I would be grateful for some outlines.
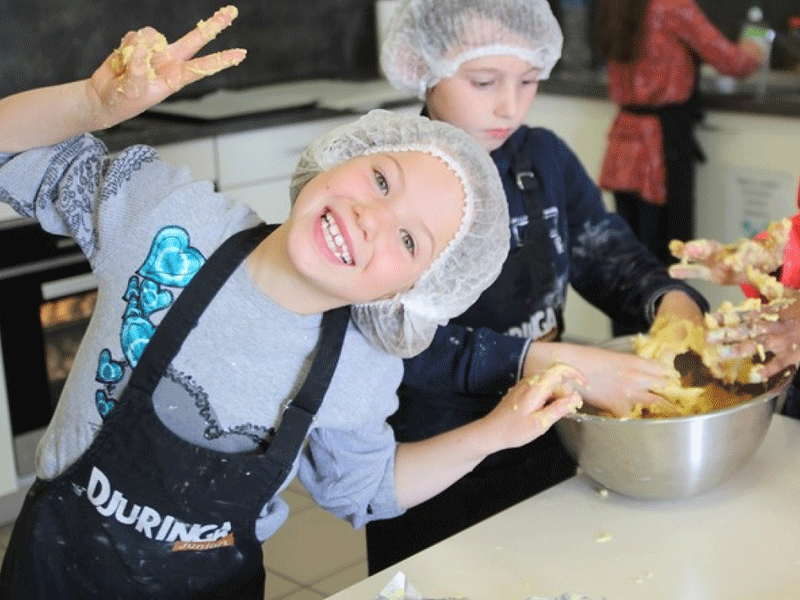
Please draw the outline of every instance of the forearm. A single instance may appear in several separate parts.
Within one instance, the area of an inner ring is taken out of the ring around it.
[[[532,377],[542,372],[554,364],[561,363],[579,367],[580,359],[579,347],[574,344],[563,342],[542,342],[532,341],[529,346],[523,362],[522,371],[522,378]]]
[[[394,469],[396,501],[401,507],[410,508],[438,494],[473,469],[487,456],[503,449],[520,447],[545,433],[558,419],[575,411],[582,403],[576,389],[586,386],[587,380],[580,372],[566,365],[556,365],[539,376],[521,381],[510,390],[488,415],[458,428],[420,442],[398,444]]]
[[[664,294],[660,300],[657,311],[657,315],[671,315],[680,318],[686,319],[699,325],[703,325],[703,310],[689,295],[679,290],[671,290]]]
[[[88,80],[81,80],[65,84],[34,89],[9,96],[0,100],[0,151],[14,153],[57,143],[79,134],[100,129],[103,125],[97,122],[91,87]]]
[[[398,444],[395,465],[395,484],[398,504],[405,509],[410,508],[438,494],[469,472],[492,451],[487,446],[487,436],[481,435],[484,425],[483,420],[476,420],[464,426],[418,442]]]

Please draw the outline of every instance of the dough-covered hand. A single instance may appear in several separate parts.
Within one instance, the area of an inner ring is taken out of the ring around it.
[[[706,316],[709,323],[706,339],[709,344],[714,346],[719,356],[727,360],[753,358],[756,362],[764,364],[758,368],[758,373],[764,381],[788,367],[800,364],[800,295],[798,291],[785,289],[783,298],[763,305],[755,301],[745,303],[735,311],[719,311]]]
[[[556,364],[537,376],[520,380],[506,395],[486,418],[491,421],[491,430],[493,435],[497,436],[497,450],[501,449],[521,446],[542,435],[559,419],[568,414],[575,412],[582,404],[582,400],[577,390],[585,386],[587,382],[585,378],[578,370],[564,364]]]
[[[127,33],[123,38],[120,45],[91,76],[89,84],[97,120],[104,127],[109,127],[137,115],[160,102],[186,85],[240,63],[247,56],[244,49],[230,49],[195,58],[195,54],[233,22],[239,12],[233,5],[219,9],[209,20],[199,22],[195,28],[179,39],[170,44],[162,34],[150,27]]]
[[[586,346],[580,348],[578,362],[588,381],[587,387],[580,391],[585,401],[597,408],[618,417],[630,414],[637,404],[647,406],[656,404],[660,405],[663,412],[669,412],[669,402],[656,392],[671,386],[675,379],[675,371],[661,362],[624,352],[618,352],[598,347]]]
[[[759,274],[770,274],[779,268],[783,262],[784,249],[791,227],[791,220],[783,219],[770,224],[765,236],[757,239],[744,239],[732,244],[723,244],[715,240],[700,239],[683,242],[674,239],[669,246],[671,253],[681,261],[669,267],[670,276],[681,279],[698,279],[711,281],[720,285],[740,285],[744,283],[760,283],[753,280]]]

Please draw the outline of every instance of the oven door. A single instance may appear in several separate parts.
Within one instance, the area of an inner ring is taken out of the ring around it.
[[[45,233],[35,222],[24,220],[11,226],[5,222],[0,230],[0,341],[2,345],[3,365],[18,477],[22,479],[33,474],[36,446],[52,416],[77,348],[84,334],[96,300],[97,283],[84,256],[73,240]]]

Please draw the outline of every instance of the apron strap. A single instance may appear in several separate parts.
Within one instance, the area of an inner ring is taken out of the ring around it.
[[[286,405],[278,428],[268,448],[266,456],[286,468],[290,468],[298,454],[328,388],[339,358],[350,317],[349,305],[324,312],[322,319],[322,331],[320,341],[308,375],[296,397]]]
[[[142,355],[128,385],[148,395],[152,394],[186,337],[197,324],[201,315],[222,286],[246,257],[277,226],[261,223],[255,227],[237,232],[222,243],[190,281],[158,326]],[[339,358],[350,316],[349,305],[325,312],[322,318],[322,333],[309,373],[295,399],[286,405],[280,424],[266,452],[265,456],[282,466],[284,470],[289,469],[297,456],[328,388]]]
[[[535,245],[538,249],[539,258],[535,267],[531,265],[531,276],[539,289],[546,289],[551,283],[554,278],[554,261],[552,244],[550,240],[550,233],[546,223],[542,207],[536,196],[536,192],[540,189],[539,177],[528,154],[523,149],[516,146],[513,141],[509,139],[508,146],[510,151],[511,167],[515,181],[521,193],[529,217],[529,221],[525,235],[528,244]]]
[[[262,223],[254,227],[235,233],[221,244],[189,282],[156,329],[141,356],[128,385],[139,390],[148,395],[152,395],[168,366],[175,356],[189,333],[196,325],[203,312],[222,286],[246,257],[275,227]]]

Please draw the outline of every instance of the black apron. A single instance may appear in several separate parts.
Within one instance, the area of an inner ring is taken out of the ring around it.
[[[696,84],[693,93],[686,102],[658,107],[636,106],[623,106],[621,110],[628,113],[638,115],[650,115],[658,118],[662,134],[662,150],[664,158],[666,175],[666,234],[668,240],[675,239],[686,241],[695,238],[695,204],[694,200],[695,180],[695,162],[705,162],[705,156],[695,136],[695,125],[703,116]]]
[[[183,441],[161,423],[153,408],[152,395],[166,369],[210,301],[240,263],[272,229],[263,224],[233,235],[214,252],[171,307],[149,342],[115,410],[109,414],[92,443],[76,463],[52,481],[35,480],[13,529],[0,576],[0,598],[26,599],[95,598],[106,600],[121,598],[263,599],[265,574],[260,541],[255,536],[256,517],[286,479],[329,384],[338,359],[349,318],[348,307],[324,313],[321,338],[309,375],[295,399],[288,405],[266,451],[236,454],[218,452]]]

